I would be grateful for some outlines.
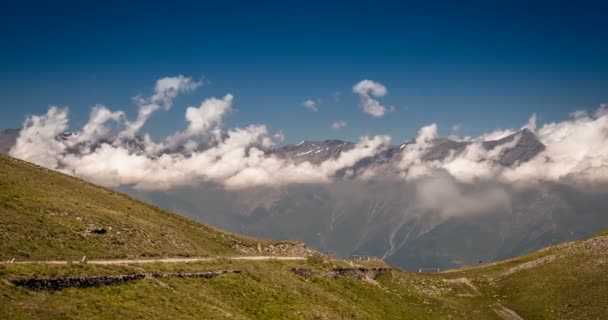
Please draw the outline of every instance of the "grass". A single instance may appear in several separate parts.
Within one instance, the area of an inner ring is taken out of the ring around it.
[[[15,319],[44,318],[51,319],[79,318],[98,319],[168,318],[192,319],[402,319],[405,314],[415,319],[437,319],[462,318],[468,309],[465,305],[456,307],[441,302],[438,298],[411,287],[402,279],[413,276],[406,272],[396,270],[382,276],[375,284],[351,278],[328,279],[321,274],[335,266],[344,266],[345,261],[319,263],[315,261],[215,261],[186,264],[163,264],[123,266],[104,266],[82,265],[63,266],[51,265],[4,265],[1,270],[3,279],[16,278],[35,274],[42,276],[86,275],[151,272],[203,271],[231,268],[240,269],[242,273],[221,276],[213,279],[180,279],[172,278],[145,280],[108,287],[80,289],[68,289],[57,292],[33,292],[4,283],[0,284],[2,312],[0,317]],[[316,270],[317,274],[310,277],[302,277],[289,271],[290,266]],[[413,275],[418,279],[425,276]]]
[[[0,319],[29,319],[33,318],[56,319],[174,318],[185,319],[478,319],[501,319],[494,310],[503,306],[515,311],[525,319],[603,319],[608,310],[607,252],[608,237],[601,236],[589,240],[567,243],[514,259],[478,267],[431,274],[418,274],[395,269],[372,282],[345,277],[330,279],[322,275],[336,267],[378,267],[358,262],[312,258],[301,261],[237,261],[223,259],[193,263],[124,265],[120,266],[85,265],[0,264]],[[45,277],[107,275],[146,272],[186,272],[209,271],[220,269],[238,269],[243,273],[225,275],[212,279],[175,278],[147,279],[114,286],[82,289],[68,289],[57,292],[35,292],[10,285],[7,280],[32,276]],[[288,268],[308,268],[316,273],[310,277],[303,277],[290,272]]]
[[[116,192],[12,158],[0,156],[0,233],[0,261],[15,258],[21,260],[78,259],[85,255],[91,258],[120,258],[150,256],[201,256],[239,254],[231,246],[232,241],[237,240],[252,246],[271,241],[235,235],[201,224]],[[104,234],[87,233],[87,229],[92,227],[103,228],[108,232]]]
[[[547,248],[531,254],[485,266],[446,273],[442,275],[452,278],[457,277],[466,277],[475,282],[485,296],[496,297],[501,303],[526,318],[537,319],[603,319],[608,312],[608,236],[599,235],[586,240],[565,243]]]
[[[355,267],[387,267],[382,261],[361,262],[331,260],[319,255],[298,261],[238,261],[222,259],[192,263],[159,263],[104,266],[74,263],[65,265],[25,264],[0,264],[0,319],[369,319],[501,319],[496,311],[505,306],[526,319],[603,319],[608,312],[608,231],[590,239],[557,245],[528,255],[492,264],[433,274],[419,274],[394,269],[371,282],[342,276],[333,280],[323,275],[334,268]],[[121,194],[11,158],[0,156],[0,261],[15,258],[20,260],[77,259],[86,254],[91,259],[154,256],[228,256],[240,254],[230,246],[234,240],[246,245],[269,244],[274,241],[238,236],[200,224]],[[73,288],[55,292],[36,292],[12,285],[9,280],[27,277],[56,277],[110,275],[139,273],[212,271],[222,269],[238,269],[242,273],[223,275],[212,279],[186,278],[146,279],[113,286],[81,289]],[[310,278],[291,273],[288,268],[306,268],[315,272]],[[106,234],[89,234],[85,231],[91,226],[106,228]]]

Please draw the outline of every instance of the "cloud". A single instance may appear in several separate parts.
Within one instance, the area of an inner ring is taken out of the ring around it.
[[[143,126],[152,113],[161,108],[168,110],[172,107],[173,99],[180,93],[191,91],[204,84],[201,81],[197,82],[193,81],[192,78],[180,75],[176,77],[167,77],[157,80],[154,91],[154,95],[146,99],[139,97],[133,98],[139,107],[138,116],[136,120],[132,122],[127,122],[127,126],[119,135],[132,139]]]
[[[332,128],[335,129],[339,129],[343,128],[347,126],[347,122],[342,120],[337,120],[332,123]]]
[[[537,117],[535,112],[529,119],[526,125],[523,126],[522,129],[527,129],[533,132],[536,131],[537,126],[536,125]]]
[[[346,150],[318,164],[299,162],[275,155],[276,143],[285,140],[282,132],[271,133],[265,125],[253,125],[237,128],[223,128],[224,118],[230,114],[235,98],[230,93],[218,98],[207,98],[197,107],[188,107],[185,113],[185,128],[157,142],[148,136],[131,136],[134,122],[126,118],[124,111],[113,111],[106,106],[97,105],[92,108],[89,120],[82,128],[71,134],[65,134],[68,129],[68,109],[51,106],[46,114],[28,117],[14,147],[10,151],[10,155],[111,187],[126,185],[142,189],[164,189],[210,182],[234,189],[262,186],[283,186],[289,184],[330,183],[338,172],[346,172],[349,179],[397,179],[415,185],[419,193],[430,192],[439,184],[445,184],[445,189],[441,190],[444,203],[456,203],[470,211],[484,211],[488,207],[472,210],[468,198],[493,199],[506,205],[499,190],[466,189],[462,186],[503,184],[515,187],[526,186],[547,182],[568,183],[585,187],[608,182],[608,149],[604,146],[608,138],[608,107],[602,106],[594,112],[577,111],[569,119],[537,126],[535,114],[522,128],[533,131],[546,148],[527,162],[504,165],[500,163],[501,157],[520,143],[521,135],[490,148],[482,141],[501,138],[519,131],[516,129],[497,130],[473,139],[456,142],[459,148],[447,149],[442,157],[425,160],[425,156],[439,144],[446,142],[439,137],[437,124],[421,127],[415,139],[391,150],[390,161],[371,161],[389,147],[390,137],[383,135],[361,138],[352,149]],[[201,84],[180,76],[158,80],[153,95],[139,100],[147,102],[137,106],[154,104],[158,108],[169,108],[178,93],[192,90]],[[384,88],[365,82],[359,89],[379,97],[386,93]],[[353,167],[364,159],[373,164],[354,176]],[[347,122],[337,121],[331,125],[336,128],[344,127]],[[430,203],[421,195],[419,203]],[[442,209],[447,215],[451,214],[450,210]]]
[[[429,210],[437,212],[446,217],[481,214],[486,214],[498,210],[504,209],[508,210],[511,206],[510,196],[506,189],[498,184],[492,183],[485,183],[473,185],[464,185],[445,172],[436,172],[434,175],[425,177],[416,182],[415,203],[415,207],[419,210]]]
[[[185,130],[177,133],[167,138],[166,143],[169,147],[173,147],[186,141],[193,138],[200,138],[206,136],[212,136],[218,139],[220,138],[222,120],[231,110],[234,97],[230,94],[226,94],[223,98],[219,99],[215,98],[211,98],[204,100],[198,108],[194,107],[188,107],[185,116],[188,126]]]
[[[406,179],[412,180],[435,175],[438,171],[445,171],[458,182],[471,184],[486,181],[496,181],[517,186],[527,186],[544,182],[555,182],[570,183],[582,185],[608,183],[608,149],[604,145],[608,138],[608,108],[603,106],[593,113],[581,111],[574,113],[570,120],[545,124],[537,129],[535,115],[521,128],[536,131],[536,137],[546,146],[543,151],[528,161],[508,166],[500,165],[499,160],[503,154],[517,145],[522,135],[515,135],[515,138],[492,148],[485,147],[482,142],[501,138],[519,131],[514,129],[498,130],[474,139],[459,152],[452,151],[445,158],[431,161],[422,161],[423,156],[433,145],[432,141],[438,138],[436,125],[434,124],[421,128],[414,142],[403,145],[402,155],[396,167],[399,175]]]
[[[336,172],[366,157],[372,156],[388,146],[390,138],[386,136],[364,137],[351,149],[318,165],[307,162],[298,163],[275,156],[272,152],[276,142],[285,139],[282,132],[271,134],[265,125],[250,125],[243,128],[224,129],[222,125],[223,119],[231,110],[234,98],[230,93],[221,98],[207,98],[197,107],[188,107],[185,114],[186,128],[171,135],[160,142],[155,142],[147,135],[143,138],[134,135],[134,124],[142,119],[141,110],[152,104],[157,108],[170,106],[178,93],[194,89],[198,85],[181,76],[173,78],[164,78],[158,81],[153,96],[140,99],[140,114],[135,122],[126,119],[124,111],[112,111],[104,106],[94,106],[88,123],[80,130],[71,135],[64,135],[68,128],[68,110],[51,106],[46,115],[28,117],[14,148],[10,150],[10,155],[29,161],[106,186],[114,187],[126,185],[141,189],[165,189],[208,182],[218,183],[227,188],[243,188],[261,185],[274,186],[297,183],[325,183],[331,181]],[[107,126],[112,121],[115,126]]]
[[[57,168],[61,156],[65,151],[67,147],[65,143],[58,138],[68,130],[68,109],[51,106],[46,115],[35,116],[30,116],[24,123],[22,129],[14,147],[9,151],[10,155],[16,158],[23,159],[52,169]]]
[[[461,124],[457,123],[457,124],[452,125],[450,134],[448,136],[449,139],[457,141],[468,140],[465,138],[461,138],[459,135],[461,128]]]
[[[584,182],[602,183],[608,181],[608,149],[605,145],[608,140],[608,108],[604,105],[593,113],[582,111],[575,113],[570,120],[545,124],[535,131],[538,137],[547,147],[543,154],[504,173],[504,178],[509,181],[534,180],[532,181],[547,180],[557,181],[562,180],[572,180],[579,183]]]
[[[273,135],[274,140],[279,143],[284,141],[285,140],[285,136],[283,132],[281,130]]]
[[[315,101],[310,99],[308,99],[304,101],[302,105],[306,108],[312,111],[317,112],[318,110],[318,102]]]
[[[308,162],[304,162],[296,164],[289,161],[285,161],[273,156],[267,156],[259,149],[254,149],[241,165],[243,167],[236,174],[225,180],[225,184],[228,188],[237,189],[248,187],[255,185],[269,185],[274,186],[278,185],[310,183],[329,183],[337,171],[353,165],[358,161],[366,157],[372,156],[387,147],[390,142],[390,137],[386,136],[376,136],[371,138],[363,136],[353,149],[340,154],[338,158],[332,158],[318,165],[314,165]],[[238,167],[237,163],[234,164]]]
[[[369,80],[362,80],[353,87],[353,92],[359,95],[360,100],[360,104],[364,112],[376,118],[383,117],[387,112],[394,111],[394,107],[388,107],[381,105],[379,101],[376,98],[384,97],[387,93],[387,88],[383,84]]]
[[[76,143],[82,143],[87,142],[94,143],[102,139],[110,138],[111,133],[111,129],[105,125],[107,122],[112,121],[119,123],[125,119],[125,114],[121,111],[113,112],[103,105],[97,105],[92,108],[89,120],[83,128],[76,141]]]

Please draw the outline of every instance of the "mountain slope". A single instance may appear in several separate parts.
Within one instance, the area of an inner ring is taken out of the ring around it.
[[[0,263],[0,319],[202,319],[519,319],[601,319],[608,311],[608,235],[604,233],[588,240],[565,243],[525,256],[479,267],[438,273],[422,274],[393,269],[376,272],[376,267],[390,267],[379,261],[345,261],[314,255],[303,261],[237,261],[220,258],[189,263],[131,263],[124,265],[100,265],[77,263],[62,265],[39,263]],[[232,255],[240,253],[231,245],[237,240],[241,246],[271,246],[272,241],[246,238],[204,226],[114,192],[88,184],[76,179],[10,158],[0,157],[0,190],[2,211],[0,252],[4,261],[14,256],[19,260],[76,259],[85,254],[95,258],[190,255]],[[15,280],[41,281],[74,279],[74,286],[55,291],[37,291],[16,285]],[[138,280],[118,284],[102,283],[93,287],[78,287],[88,279],[137,275]],[[212,271],[220,273],[229,270],[240,271],[209,278],[187,276],[195,273]],[[86,234],[89,224],[103,227],[107,232]],[[113,243],[113,239],[121,239],[123,244]]]
[[[585,240],[564,243],[549,247],[527,255],[479,267],[444,273],[440,276],[450,279],[470,279],[479,289],[481,295],[496,297],[498,303],[507,306],[526,319],[603,319],[607,313],[608,299],[608,230],[596,236]]]
[[[241,243],[252,247],[269,241],[238,236],[203,225],[136,200],[128,196],[95,186],[83,181],[5,156],[0,156],[0,207],[2,211],[0,218],[0,260],[19,259],[29,260],[58,259],[77,259],[85,255],[91,258],[121,258],[139,256],[200,256],[242,253],[233,248],[235,243]]]
[[[602,319],[608,311],[608,236],[600,236],[587,240],[561,244],[521,257],[480,267],[436,273],[414,273],[393,269],[374,280],[349,277],[330,278],[325,275],[336,267],[371,267],[364,262],[327,260],[312,258],[306,261],[223,261],[171,264],[133,264],[125,266],[69,265],[64,266],[35,264],[30,265],[0,264],[0,319],[133,319],[144,318],[169,319],[428,319]],[[159,279],[150,278],[123,284],[86,288],[70,288],[57,291],[34,291],[9,284],[12,279],[76,276],[81,277],[105,275],[225,270],[233,268],[242,272],[209,279],[168,277]],[[290,268],[312,271],[310,276],[295,274]]]

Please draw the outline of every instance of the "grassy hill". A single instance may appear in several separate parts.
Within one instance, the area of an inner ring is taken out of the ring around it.
[[[528,255],[476,268],[459,270],[442,274],[442,276],[452,279],[456,277],[472,279],[484,296],[493,297],[527,319],[605,319],[608,312],[608,232],[604,232],[587,240],[564,243],[546,248]]]
[[[608,311],[608,233],[601,233],[591,239],[561,244],[524,256],[500,262],[470,268],[430,274],[420,274],[393,269],[374,279],[345,276],[329,276],[338,268],[367,268],[385,266],[380,262],[342,261],[315,255],[301,261],[236,261],[223,258],[190,263],[159,263],[116,265],[73,264],[61,265],[37,264],[0,264],[0,319],[331,319],[604,319]],[[0,259],[7,260],[14,257],[20,260],[77,259],[86,254],[92,258],[124,258],[148,256],[230,256],[244,254],[233,247],[236,241],[244,246],[271,245],[273,241],[242,237],[202,225],[106,189],[100,188],[79,180],[10,158],[0,156]],[[226,269],[239,270],[239,274],[228,274],[212,278],[150,277],[122,284],[85,288],[68,288],[57,291],[35,291],[12,284],[12,280],[30,278],[86,277],[162,273],[213,271]],[[290,268],[306,269],[310,275],[295,274]],[[100,228],[106,229],[106,233],[94,233]]]
[[[0,261],[15,258],[19,260],[71,259],[78,259],[85,255],[91,258],[122,258],[142,256],[197,256],[238,254],[232,244],[236,241],[253,246],[260,242],[266,243],[270,241],[239,236],[215,229],[134,199],[128,196],[31,164],[4,156],[0,156],[0,240]]]

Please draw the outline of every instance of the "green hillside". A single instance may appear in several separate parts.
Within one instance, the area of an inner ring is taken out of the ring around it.
[[[140,202],[128,196],[21,161],[0,155],[0,243],[0,261],[15,258],[19,260],[71,259],[78,259],[85,255],[91,258],[122,258],[144,256],[197,256],[238,254],[231,245],[236,241],[253,246],[264,241],[230,234],[165,211],[157,207]]]
[[[526,319],[605,319],[608,311],[608,232],[604,232],[587,240],[569,242],[549,247],[528,255],[480,267],[455,271],[442,274],[444,278],[471,278],[484,295],[500,299],[502,304],[516,311]]]
[[[254,248],[273,245],[277,242],[237,236],[199,224],[120,194],[10,158],[0,157],[0,260],[16,259],[20,261],[57,259],[74,260],[86,254],[90,259],[115,258],[197,256],[222,257],[205,261],[182,263],[130,263],[122,265],[105,265],[73,263],[58,265],[39,263],[0,263],[0,319],[604,319],[608,311],[608,234],[604,233],[587,240],[561,244],[518,258],[472,268],[429,274],[412,273],[393,268],[377,277],[357,277],[346,274],[336,274],[337,270],[372,270],[376,267],[389,267],[378,261],[366,262],[329,259],[316,254],[299,261],[264,260],[260,261],[231,260],[227,257],[246,254],[233,246]],[[125,283],[84,288],[75,286],[53,291],[36,291],[15,284],[18,279],[83,279],[119,275],[142,275],[141,279]],[[236,269],[240,272],[209,278],[173,276],[198,272]],[[91,232],[92,228],[104,228],[105,233]],[[291,268],[307,271],[298,273]]]

